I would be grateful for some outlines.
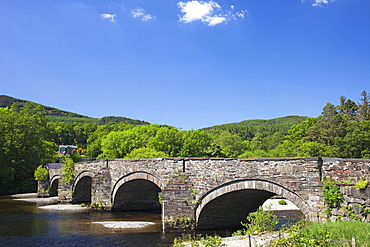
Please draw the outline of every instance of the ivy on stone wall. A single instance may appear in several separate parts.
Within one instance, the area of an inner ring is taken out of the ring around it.
[[[64,156],[62,160],[62,169],[63,181],[69,184],[74,180],[74,162],[72,158],[67,156]]]
[[[332,209],[333,208],[339,207],[339,205],[343,202],[344,198],[344,197],[338,185],[337,186],[335,182],[333,179],[329,178],[324,178],[323,180],[323,184],[322,193],[325,202],[328,206],[326,209],[325,214],[330,215],[331,215]]]

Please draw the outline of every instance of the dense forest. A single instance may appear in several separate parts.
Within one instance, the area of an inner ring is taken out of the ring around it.
[[[0,97],[0,194],[32,191],[36,190],[33,178],[33,172],[37,166],[46,162],[56,162],[58,145],[66,144],[79,146],[75,155],[84,155],[95,159],[118,158],[192,157],[248,158],[267,157],[310,157],[315,156],[353,158],[370,158],[370,96],[365,90],[357,103],[343,96],[339,97],[339,105],[328,103],[324,106],[321,115],[316,118],[310,117],[291,116],[268,120],[249,120],[238,123],[220,125],[202,129],[184,131],[168,125],[149,124],[148,122],[121,117],[107,117],[85,121],[66,121],[62,119],[89,119],[88,117],[70,114],[53,108],[50,114],[50,108],[31,102],[19,100],[5,96]],[[54,117],[51,121],[50,116]]]

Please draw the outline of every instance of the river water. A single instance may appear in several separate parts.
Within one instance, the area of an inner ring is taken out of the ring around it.
[[[25,201],[9,197],[0,197],[0,246],[124,246],[143,247],[148,246],[152,247],[171,246],[174,238],[181,235],[181,232],[169,232],[163,233],[160,213],[128,212],[99,212],[87,210],[79,211],[63,211],[42,209],[42,207],[45,203],[40,200],[32,201]],[[105,222],[107,221],[142,221],[155,223],[149,226],[141,228],[121,229],[108,228],[103,225],[95,222]],[[278,218],[283,219],[292,214],[292,211],[286,211]],[[221,231],[216,233],[222,235],[228,235]],[[296,217],[297,211],[293,211],[294,217]]]
[[[177,232],[162,232],[161,218],[160,214],[153,213],[119,212],[93,212],[88,210],[82,211],[63,211],[47,210],[39,208],[40,203],[17,200],[9,197],[0,197],[0,246],[131,246],[170,246],[176,236],[181,234]],[[156,223],[147,227],[135,229],[116,229],[108,228],[93,222],[101,222],[104,221],[146,221]]]

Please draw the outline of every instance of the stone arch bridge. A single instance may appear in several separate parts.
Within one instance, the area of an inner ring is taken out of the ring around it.
[[[328,175],[338,175],[338,171],[345,176],[343,169],[335,167],[339,159],[326,161],[321,158],[270,158],[248,159],[192,158],[117,159],[104,160],[75,163],[75,179],[70,185],[63,182],[60,168],[49,169],[50,180],[47,184],[50,195],[58,195],[59,202],[86,203],[119,211],[128,210],[161,210],[164,229],[175,227],[182,220],[191,218],[197,229],[211,229],[240,226],[240,222],[244,220],[249,212],[255,211],[267,199],[275,195],[279,195],[294,203],[309,221],[316,221],[323,217],[324,203],[321,195],[322,177]]]

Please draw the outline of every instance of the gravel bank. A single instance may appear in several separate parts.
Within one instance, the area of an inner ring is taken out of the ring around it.
[[[156,224],[154,222],[136,221],[106,221],[104,222],[92,222],[95,224],[102,224],[104,227],[118,229],[131,229],[147,227],[148,226]]]
[[[89,210],[89,208],[80,206],[80,205],[61,204],[60,204],[55,204],[57,205],[52,205],[42,206],[38,208],[49,210],[66,211],[74,211]]]

